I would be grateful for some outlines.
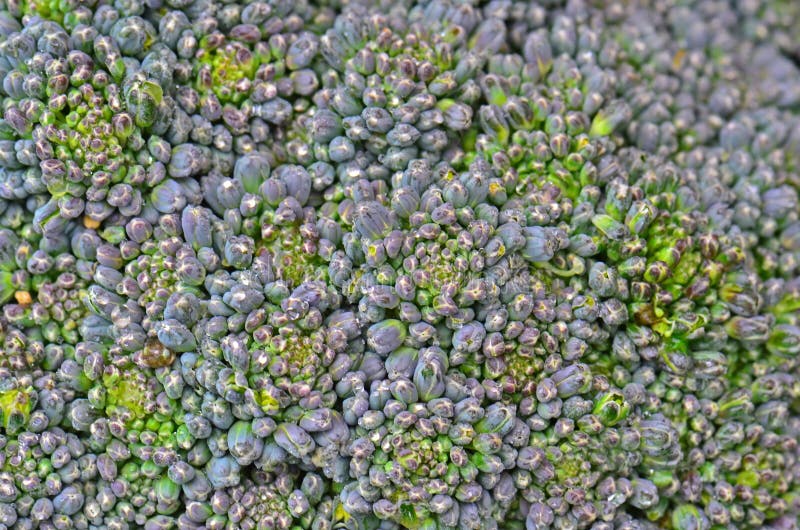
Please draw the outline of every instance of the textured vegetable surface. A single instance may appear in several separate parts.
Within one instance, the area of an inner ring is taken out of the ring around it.
[[[399,0],[0,0],[0,530],[495,530],[799,530],[800,513],[800,4],[787,0]]]

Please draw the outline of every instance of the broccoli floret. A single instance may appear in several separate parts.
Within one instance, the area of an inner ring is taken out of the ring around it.
[[[679,2],[493,1],[121,0],[0,0],[0,528],[210,529],[613,530],[791,530],[800,525],[800,178],[800,53],[794,3],[777,0]]]

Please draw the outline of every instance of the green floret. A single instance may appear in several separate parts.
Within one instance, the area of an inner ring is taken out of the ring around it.
[[[261,233],[262,237],[257,244],[256,253],[268,253],[275,268],[277,278],[284,281],[290,286],[294,287],[306,282],[317,281],[327,281],[327,263],[319,257],[314,248],[315,241],[309,239],[308,234],[304,234],[302,229],[297,226],[289,226],[277,227],[272,225],[264,215]]]
[[[180,427],[183,423],[183,413],[178,401],[161,394],[163,390],[162,384],[152,371],[134,366],[129,366],[116,370],[110,370],[94,383],[88,392],[89,400],[93,407],[104,412],[105,416],[122,422],[129,432],[147,433],[159,447],[173,448],[180,444],[182,433]]]
[[[32,388],[25,389],[19,388],[0,391],[0,420],[6,433],[13,433],[25,426],[37,400]]]
[[[698,508],[692,505],[684,505],[674,508],[671,516],[672,528],[674,530],[687,530],[701,528],[705,525],[708,524]]]
[[[145,406],[147,399],[146,391],[141,380],[137,380],[132,372],[120,377],[114,376],[103,376],[103,385],[107,392],[106,403],[109,410],[113,412],[116,408],[121,407],[129,412],[136,418],[142,418],[145,414]]]
[[[315,376],[321,373],[322,367],[319,362],[318,352],[322,346],[322,334],[318,333],[307,334],[296,328],[287,326],[271,338],[264,344],[265,350],[272,360],[285,362],[287,366],[280,368],[274,368],[273,374],[279,387],[293,383],[299,382],[312,381]]]
[[[630,404],[619,390],[612,390],[599,397],[596,401],[593,412],[605,426],[612,426],[626,419],[630,412]]]
[[[156,82],[144,80],[137,80],[125,88],[125,98],[129,109],[134,119],[135,125],[142,128],[151,127],[158,117],[157,113],[162,102],[164,97],[163,90]],[[122,136],[124,140],[128,130],[122,130],[118,136]]]
[[[39,122],[45,129],[45,136],[53,147],[55,158],[63,163],[74,162],[88,177],[100,170],[108,172],[110,180],[115,183],[123,180],[133,159],[125,147],[135,131],[129,115],[116,115],[109,106],[106,99],[110,94],[107,87],[101,87],[96,91],[92,86],[84,85],[88,88],[82,93],[74,88],[66,94],[65,107],[44,111],[40,117]],[[69,193],[69,182],[54,180],[48,184],[48,189],[53,196],[59,198]],[[146,116],[147,112],[140,111],[136,114]]]
[[[79,2],[75,0],[25,0],[16,5],[12,4],[10,7],[14,15],[20,18],[25,15],[37,15],[44,19],[51,20],[62,24],[66,27],[73,27],[76,23],[74,15],[75,9],[80,6],[93,7],[96,1],[84,2]]]
[[[270,56],[262,49],[252,50],[242,43],[233,41],[226,41],[219,43],[217,38],[205,37],[200,43],[200,49],[194,62],[195,76],[195,88],[200,93],[213,92],[223,104],[227,103],[240,104],[248,97],[256,74],[260,66],[270,64]],[[275,66],[283,66],[279,61]],[[279,75],[283,72],[279,71],[275,75]]]

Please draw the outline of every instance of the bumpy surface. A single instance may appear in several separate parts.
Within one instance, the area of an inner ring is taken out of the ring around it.
[[[800,4],[789,0],[519,0],[326,0],[0,0],[0,530],[126,530],[438,530],[798,530],[800,523]]]

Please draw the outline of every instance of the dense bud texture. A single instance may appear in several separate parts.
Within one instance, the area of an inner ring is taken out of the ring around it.
[[[627,1],[283,0],[0,0],[0,530],[659,530],[799,530],[800,518],[800,11],[793,2],[774,0]]]

